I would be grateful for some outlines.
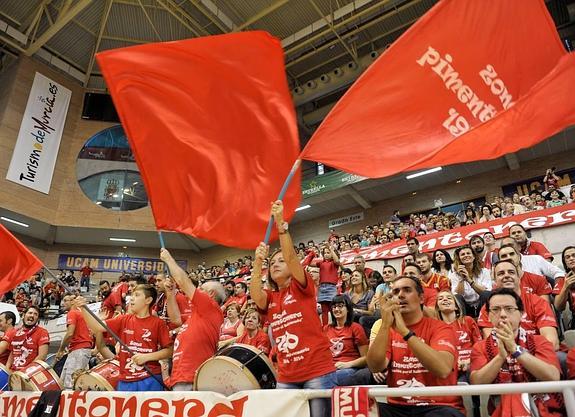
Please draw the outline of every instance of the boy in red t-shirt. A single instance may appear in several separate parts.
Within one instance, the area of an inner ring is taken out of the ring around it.
[[[151,308],[157,297],[157,291],[153,286],[146,284],[136,286],[130,301],[130,308],[133,314],[125,314],[106,320],[106,325],[130,348],[131,353],[122,345],[118,356],[120,364],[120,380],[117,387],[117,391],[163,391],[161,371],[159,360],[171,358],[173,350],[173,342],[169,335],[169,329],[163,320],[151,314]],[[86,322],[93,333],[103,333],[105,330],[103,326],[83,308],[82,314]],[[78,297],[73,305],[78,308],[86,304],[84,297]],[[152,375],[141,365],[146,364],[152,373]]]
[[[382,302],[381,309],[382,322],[380,330],[368,350],[367,363],[372,372],[388,371],[387,383],[389,387],[405,387],[449,386],[457,384],[457,365],[458,355],[456,347],[456,336],[453,329],[441,321],[424,316],[422,311],[423,299],[423,288],[418,278],[410,276],[401,276],[392,284],[391,297]],[[418,397],[388,397],[388,403],[378,403],[381,417],[433,416],[438,415],[450,417],[464,417],[464,410],[461,396],[420,396]]]

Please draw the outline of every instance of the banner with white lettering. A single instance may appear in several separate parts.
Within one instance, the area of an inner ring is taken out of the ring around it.
[[[48,195],[71,97],[71,91],[41,74],[36,72],[22,121],[6,179]]]
[[[566,205],[527,213],[510,217],[497,219],[492,221],[463,227],[427,235],[417,236],[420,246],[420,252],[432,252],[438,249],[449,249],[467,244],[473,235],[482,235],[487,232],[492,232],[497,239],[508,235],[508,229],[514,224],[521,224],[525,229],[544,228],[567,224],[575,222],[575,202]],[[347,264],[352,263],[354,256],[362,255],[366,260],[389,259],[404,257],[408,252],[405,240],[401,240],[386,244],[365,247],[360,249],[343,252],[340,257],[341,264]]]
[[[59,417],[95,416],[100,417],[122,417],[127,416],[150,417],[249,417],[253,416],[264,417],[309,417],[309,408],[305,393],[300,390],[259,390],[239,392],[228,397],[212,392],[133,392],[84,392],[66,391],[61,394]],[[40,392],[0,392],[0,417],[27,417],[40,397]]]
[[[160,259],[152,258],[119,257],[109,256],[98,256],[71,254],[60,254],[58,260],[58,269],[65,270],[79,270],[86,266],[88,266],[95,271],[100,272],[117,272],[134,273],[153,274],[165,271],[166,266]],[[185,271],[188,267],[188,260],[175,260]]]

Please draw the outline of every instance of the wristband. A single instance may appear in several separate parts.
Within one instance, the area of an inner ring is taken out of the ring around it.
[[[525,351],[522,347],[518,346],[517,346],[515,351],[511,354],[511,357],[514,359],[516,359],[524,353]]]
[[[410,330],[404,337],[403,335],[403,339],[406,341],[407,341],[413,336],[415,336],[415,333],[414,332]]]

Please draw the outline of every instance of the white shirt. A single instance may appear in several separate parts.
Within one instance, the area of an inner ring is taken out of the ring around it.
[[[542,275],[549,278],[555,279],[565,276],[565,272],[560,268],[548,261],[540,255],[522,255],[521,260],[521,266],[523,271],[532,273]]]
[[[473,306],[477,306],[479,299],[479,295],[466,280],[464,283],[464,290],[463,297],[466,303]],[[492,280],[489,269],[482,268],[479,276],[472,278],[476,283],[482,286],[487,290],[492,290]],[[449,273],[448,277],[450,280],[453,294],[456,294],[456,289],[461,279],[460,275],[457,272],[453,271]]]

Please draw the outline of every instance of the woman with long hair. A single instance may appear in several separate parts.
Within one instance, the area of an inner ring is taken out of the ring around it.
[[[472,345],[481,339],[481,333],[479,328],[474,319],[464,314],[463,309],[455,296],[449,291],[442,291],[438,293],[435,308],[437,318],[449,325],[453,328],[457,335],[458,365],[458,372],[459,380],[469,383],[469,373],[471,358]]]
[[[260,310],[265,313],[269,322],[272,339],[275,343],[277,351],[278,377],[277,389],[332,389],[337,383],[335,368],[329,348],[329,341],[322,331],[320,319],[317,313],[315,287],[310,275],[306,273],[295,252],[292,240],[288,231],[288,226],[283,217],[283,203],[278,200],[272,204],[271,213],[279,233],[280,249],[273,252],[269,258],[269,265],[267,279],[270,289],[262,289],[262,265],[268,254],[268,247],[262,241],[256,250],[254,266],[250,283],[250,295]],[[311,399],[310,404],[312,417],[326,417],[330,415],[329,401],[324,399]]]
[[[489,204],[484,204],[486,205],[481,206],[480,213],[481,211],[481,216],[479,219],[479,223],[483,223],[494,220],[495,216],[493,215],[492,208]]]
[[[352,303],[354,318],[355,321],[359,321],[359,318],[363,316],[372,316],[374,312],[369,310],[369,305],[375,293],[370,289],[364,272],[357,270],[352,272],[350,283],[350,288],[347,293]]]
[[[352,270],[349,268],[342,268],[340,274],[340,279],[338,283],[338,295],[341,294],[345,293],[349,290],[350,286],[350,281],[352,273]]]
[[[439,249],[434,252],[432,259],[432,269],[436,272],[442,275],[447,276],[452,270],[453,261],[450,254],[445,249]]]
[[[470,246],[463,246],[456,249],[454,256],[454,270],[447,276],[451,279],[452,291],[459,299],[465,307],[466,311],[466,315],[476,318],[479,313],[479,303],[480,295],[485,291],[492,289],[492,280],[489,271],[483,267],[483,263],[475,254]]]
[[[331,306],[331,313],[332,323],[328,325],[324,326],[324,331],[330,341],[330,348],[335,366],[337,369],[336,373],[338,385],[342,386],[357,385],[359,381],[354,381],[354,375],[358,371],[366,366],[366,358],[369,342],[362,326],[352,320],[354,315],[351,301],[347,295],[337,295],[332,299]]]
[[[566,275],[557,279],[553,292],[555,296],[554,303],[556,309],[561,312],[566,308],[567,302],[569,302],[571,310],[575,310],[575,246],[568,246],[564,248],[561,256],[562,262]],[[571,320],[570,327],[571,330],[575,329],[575,315]]]

